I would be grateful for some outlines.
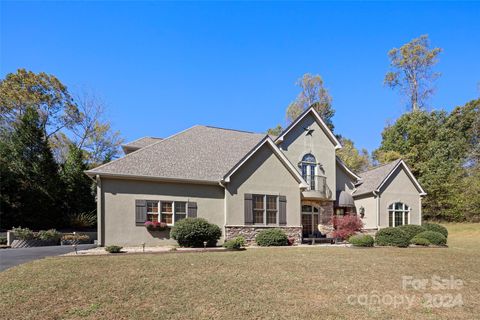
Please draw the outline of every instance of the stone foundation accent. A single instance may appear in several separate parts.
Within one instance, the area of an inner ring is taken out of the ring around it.
[[[255,237],[257,233],[263,230],[268,229],[276,228],[281,229],[287,234],[288,238],[294,238],[294,245],[300,244],[302,237],[302,226],[295,227],[287,226],[277,226],[273,227],[261,226],[225,226],[225,240],[229,240],[234,238],[238,236],[243,236],[249,245],[255,243]]]

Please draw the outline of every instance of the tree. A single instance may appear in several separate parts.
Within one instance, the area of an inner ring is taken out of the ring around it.
[[[65,211],[67,217],[74,217],[82,213],[90,213],[95,210],[95,196],[92,187],[93,182],[84,174],[84,171],[88,169],[84,159],[84,152],[72,143],[69,147],[69,151],[65,162],[62,167],[60,176],[63,182],[63,196]]]
[[[1,113],[0,122],[3,127],[7,128],[11,128],[13,123],[25,114],[28,108],[32,108],[38,112],[39,116],[39,126],[42,130],[45,139],[47,139],[64,128],[71,128],[79,119],[79,113],[77,107],[74,102],[67,89],[55,76],[47,74],[43,72],[37,74],[20,68],[16,73],[7,74],[6,78],[0,81],[0,109]]]
[[[480,99],[468,103],[464,106],[455,108],[450,114],[444,111],[435,111],[431,112],[421,111],[404,114],[393,124],[385,128],[382,134],[382,142],[380,148],[373,153],[376,160],[382,161],[379,157],[383,155],[394,154],[401,155],[409,165],[412,171],[424,188],[428,195],[423,202],[423,216],[427,219],[438,219],[460,221],[479,212],[466,211],[476,207],[472,203],[474,197],[467,196],[465,180],[474,187],[471,180],[478,176],[476,170],[478,170],[477,152],[479,139],[477,123],[479,114]]]
[[[403,157],[402,156],[399,152],[390,150],[391,151],[386,151],[378,150],[373,153],[374,158],[378,164],[386,164],[399,159]]]
[[[110,122],[104,117],[105,113],[104,103],[99,98],[89,92],[84,92],[76,96],[76,100],[79,111],[79,121],[72,127],[71,132],[73,136],[72,141],[79,149],[83,150],[88,166],[92,167],[108,161],[119,156],[120,152],[120,146],[123,142],[118,131],[113,131]]]
[[[393,70],[387,73],[383,82],[393,89],[398,88],[403,96],[408,99],[408,106],[410,110],[417,111],[425,107],[426,100],[433,94],[434,90],[433,83],[441,74],[435,73],[431,69],[438,63],[438,56],[443,49],[437,48],[430,49],[430,45],[428,35],[422,35],[418,38],[416,38],[399,48],[394,48],[389,51],[388,55],[391,61],[391,67]]]
[[[274,136],[278,136],[282,133],[283,129],[281,125],[279,123],[275,128],[271,128],[267,130],[267,134],[270,135]]]
[[[365,148],[360,151],[355,147],[353,141],[347,138],[339,136],[339,140],[342,144],[342,148],[337,151],[337,155],[349,168],[355,172],[361,172],[366,170],[369,168],[370,162],[368,152]]]
[[[0,158],[1,180],[0,188],[1,202],[0,221],[2,228],[8,228],[20,225],[32,228],[45,228],[58,227],[62,225],[62,212],[61,203],[57,200],[60,198],[61,182],[58,175],[58,168],[44,135],[43,121],[33,107],[27,107],[18,121],[12,124],[12,131],[5,133],[0,141]]]
[[[313,105],[315,109],[320,115],[323,120],[330,129],[333,130],[334,126],[332,122],[332,117],[334,116],[335,112],[332,106],[332,99],[324,85],[323,78],[319,75],[313,75],[306,73],[297,82],[297,84],[302,90],[295,100],[287,107],[287,120],[292,123],[302,112]]]

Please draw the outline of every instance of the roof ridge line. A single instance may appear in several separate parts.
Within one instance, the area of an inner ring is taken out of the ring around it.
[[[115,162],[126,158],[131,155],[135,154],[139,152],[150,148],[153,146],[163,142],[183,133],[184,133],[193,128],[198,126],[200,125],[194,125],[190,127],[174,134],[151,144],[127,154],[125,156],[118,158],[106,163],[89,170],[84,171],[87,172],[97,173],[91,170],[96,170],[100,168],[102,168]]]
[[[381,168],[387,165],[389,165],[395,162],[402,161],[404,160],[401,158],[398,159],[384,164],[383,164],[376,166],[372,168],[358,173],[359,174],[360,174],[371,171]]]
[[[263,133],[259,133],[251,131],[242,130],[238,129],[227,128],[214,126],[210,125],[205,125],[205,127],[210,128],[223,130],[232,131],[247,133],[252,134],[256,134],[263,135]]]

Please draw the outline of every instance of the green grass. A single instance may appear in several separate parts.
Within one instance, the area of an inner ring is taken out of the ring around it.
[[[0,319],[261,319],[476,319],[480,313],[480,224],[449,224],[449,248],[335,248],[331,247],[295,248],[262,248],[236,252],[182,253],[51,258],[31,262],[0,273]],[[453,276],[464,281],[464,287],[459,290],[424,291],[402,290],[401,282],[404,275],[422,279],[437,275],[443,278]],[[348,296],[371,293],[416,296],[416,303],[408,310],[406,304],[397,307],[384,305],[352,305],[348,303]],[[456,308],[428,308],[421,305],[424,293],[461,294],[464,305]]]

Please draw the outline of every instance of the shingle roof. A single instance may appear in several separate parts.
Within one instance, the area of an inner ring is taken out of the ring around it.
[[[103,174],[141,176],[146,176],[154,178],[181,179],[210,182],[217,182],[254,147],[267,135],[262,134],[197,125],[170,137],[156,142],[123,157],[88,171],[88,175]]]
[[[361,185],[357,186],[356,190],[353,195],[356,196],[364,194],[373,192],[373,191],[377,190],[380,185],[384,180],[397,165],[397,164],[403,160],[399,159],[384,165],[379,166],[367,171],[358,174],[362,180]]]
[[[127,150],[125,149],[133,150],[137,150],[141,148],[145,147],[161,140],[162,140],[162,138],[152,137],[143,137],[128,143],[121,145],[125,152]]]

